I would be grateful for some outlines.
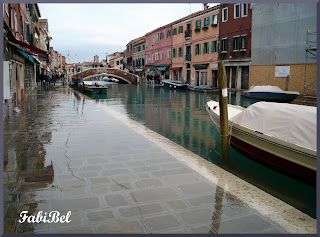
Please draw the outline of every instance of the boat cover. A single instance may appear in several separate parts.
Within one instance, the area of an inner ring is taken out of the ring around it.
[[[253,104],[242,112],[230,119],[233,122],[245,127],[288,142],[310,149],[317,151],[317,108],[315,107],[292,104],[285,103],[265,102],[258,102]]]
[[[249,90],[245,92],[250,92],[248,93],[254,92],[277,93],[295,94],[299,95],[299,92],[293,91],[284,91],[280,88],[276,86],[264,85],[262,86],[251,86]]]

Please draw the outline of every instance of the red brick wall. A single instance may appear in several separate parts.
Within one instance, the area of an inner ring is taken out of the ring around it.
[[[230,55],[232,60],[240,59],[251,58],[251,33],[252,11],[250,8],[250,4],[248,4],[248,14],[246,17],[242,17],[242,4],[240,4],[240,18],[234,19],[234,4],[223,4],[220,9],[219,20],[219,29],[220,39],[228,37],[228,49],[227,53],[219,53],[219,60],[230,60]],[[232,52],[232,37],[239,35],[243,35],[247,33],[247,48],[245,52],[238,52],[237,54]],[[222,16],[223,14],[222,10],[227,7],[228,9],[228,19],[226,22],[222,22]]]

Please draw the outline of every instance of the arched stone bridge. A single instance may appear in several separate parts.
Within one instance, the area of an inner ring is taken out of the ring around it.
[[[84,79],[88,77],[97,76],[99,75],[110,76],[117,79],[121,80],[123,82],[130,84],[137,84],[138,82],[138,78],[140,78],[136,75],[119,69],[111,68],[88,68],[90,69],[85,69],[84,71],[77,73],[74,74],[73,77],[81,77]]]

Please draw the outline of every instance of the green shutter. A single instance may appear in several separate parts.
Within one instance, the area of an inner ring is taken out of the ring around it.
[[[238,50],[242,49],[241,48],[241,39],[242,37],[240,35],[238,42]]]
[[[244,46],[246,50],[247,48],[247,34],[244,38]]]
[[[197,55],[197,45],[195,45],[195,55]]]
[[[203,52],[202,54],[205,54],[205,43],[202,43],[203,50],[202,48]]]
[[[206,43],[207,48],[207,52],[209,55],[209,42]]]
[[[217,19],[217,24],[219,21],[219,14],[216,15]]]
[[[232,50],[235,50],[235,40],[236,39],[232,38]]]
[[[212,25],[214,23],[214,19],[215,15],[212,15]]]
[[[198,28],[198,21],[196,21],[195,24],[195,28]]]
[[[199,26],[201,29],[201,20],[199,20]]]
[[[214,41],[212,41],[211,44],[211,53],[215,52],[214,51]]]

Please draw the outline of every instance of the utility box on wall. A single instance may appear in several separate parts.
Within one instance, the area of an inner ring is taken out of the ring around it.
[[[3,61],[3,100],[4,98],[3,103],[5,103],[5,100],[8,100],[12,98],[11,91],[11,86],[10,69],[10,62],[8,61]]]

